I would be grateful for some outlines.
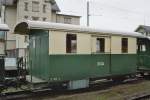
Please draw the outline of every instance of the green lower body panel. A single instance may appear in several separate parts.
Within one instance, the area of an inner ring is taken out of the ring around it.
[[[142,54],[144,55],[139,55],[138,58],[138,66],[140,70],[149,71],[150,71],[150,56],[147,56],[150,54],[144,54],[146,55]]]
[[[114,75],[122,75],[127,74],[136,73],[137,69],[137,58],[136,54],[112,54],[111,57],[111,74]]]
[[[58,80],[79,80],[88,78],[93,77],[100,77],[104,76],[109,75],[109,56],[111,55],[106,55],[101,54],[103,55],[60,55],[50,56],[50,66],[51,66],[49,70],[50,71],[49,74],[51,76],[49,76],[52,81],[56,78]],[[97,63],[102,63],[101,65]]]
[[[5,67],[4,62],[4,57],[0,57],[0,83],[3,82],[4,82],[4,74],[5,70],[4,65]]]
[[[36,66],[33,66],[31,71],[32,75],[40,78],[45,80],[49,82],[63,81],[78,80],[93,78],[101,77],[105,77],[113,75],[123,75],[128,74],[135,73],[137,68],[136,67],[136,54],[111,54],[113,55],[107,54],[93,54],[89,55],[48,55],[50,56],[42,55],[45,56],[40,58],[42,59],[36,61],[36,59],[34,62]]]

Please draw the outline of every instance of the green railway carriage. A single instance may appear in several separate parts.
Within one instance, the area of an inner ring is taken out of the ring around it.
[[[74,89],[88,87],[90,79],[101,78],[106,77],[111,78],[135,74],[137,70],[137,38],[144,38],[141,34],[135,32],[113,31],[111,30],[97,29],[72,25],[53,23],[48,22],[32,21],[25,21],[27,22],[22,22],[18,24],[15,28],[15,33],[23,35],[29,35],[29,54],[30,64],[29,69],[31,77],[31,82],[36,82],[36,79],[41,80],[50,84],[58,82],[67,82],[70,89]]]
[[[0,24],[0,83],[3,83],[5,77],[4,73],[5,71],[4,62],[5,52],[6,42],[5,41],[6,37],[6,33],[9,29],[7,25],[5,24]]]
[[[137,63],[138,67],[138,70],[142,73],[144,74],[145,73],[150,75],[150,38],[148,37],[146,38],[142,38],[138,39],[138,54],[137,52],[138,58],[138,65]]]

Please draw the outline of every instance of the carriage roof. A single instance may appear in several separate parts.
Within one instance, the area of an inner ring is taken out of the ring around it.
[[[85,27],[77,25],[64,24],[60,23],[45,22],[39,21],[31,21],[27,20],[29,21],[25,21],[17,24],[15,28],[15,31],[13,31],[17,34],[21,34],[25,35],[29,34],[29,30],[32,29],[45,29],[52,30],[61,31],[74,32],[89,33],[98,33],[112,35],[120,35],[127,36],[140,37],[144,37],[141,33],[135,32],[120,31],[107,29],[99,29],[87,27]]]
[[[0,24],[0,31],[8,31],[9,29],[8,25],[4,24]]]

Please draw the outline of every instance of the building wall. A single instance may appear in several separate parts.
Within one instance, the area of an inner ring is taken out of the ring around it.
[[[52,12],[52,22],[56,22],[56,12]]]
[[[14,6],[5,6],[7,7],[3,6],[2,7],[1,11],[2,19],[2,23],[4,23],[8,25],[10,29],[9,33],[8,31],[7,34],[7,39],[6,46],[6,50],[12,50],[16,49],[16,36],[17,35],[13,34],[14,26],[16,23],[16,19],[17,21],[16,16],[17,12],[16,11],[16,7]]]
[[[18,21],[17,19],[18,22],[26,19],[31,20],[32,20],[32,17],[39,17],[39,20],[43,21],[43,18],[46,18],[46,21],[51,21],[51,3],[46,2],[43,0],[18,0],[17,7],[17,17]],[[39,2],[39,11],[36,12],[32,11],[32,2],[35,1]],[[25,5],[26,1],[28,4],[28,11],[25,11]],[[43,5],[46,5],[46,11],[44,14],[43,9]],[[25,18],[25,16],[28,16],[28,18]]]
[[[44,19],[46,19],[45,21],[57,22],[58,21],[58,23],[64,23],[64,17],[66,16],[60,15],[55,14],[57,13],[56,11],[52,11],[52,6],[50,2],[45,2],[45,0],[17,0],[17,4],[13,4],[13,3],[10,5],[3,6],[2,12],[1,12],[3,17],[2,18],[3,21],[2,22],[7,23],[11,30],[8,32],[7,39],[9,40],[13,40],[13,42],[7,42],[7,49],[10,50],[19,49],[17,48],[23,49],[27,48],[28,43],[25,40],[25,36],[16,34],[12,34],[15,26],[18,23],[24,20],[33,20],[33,17],[38,17],[40,21],[44,21]],[[80,17],[72,16],[68,16],[66,17],[71,17],[72,21],[71,24],[74,24],[79,25],[80,23]],[[32,2],[34,1],[39,2],[39,11],[37,12],[32,11]],[[46,5],[46,12],[43,12],[43,5]],[[25,3],[29,4],[28,5],[27,8],[27,12],[25,9]],[[24,55],[24,53],[19,53],[21,54],[17,54],[20,56]],[[58,15],[58,19],[57,18]],[[5,19],[5,22],[4,21]]]
[[[70,24],[79,25],[80,25],[80,17],[67,15],[57,14],[56,15],[56,22],[59,23],[64,23],[69,24],[65,22],[65,18],[70,18],[71,20]]]
[[[15,40],[16,39],[14,33],[13,35],[14,26],[16,23],[16,19],[17,21],[16,17],[17,17],[16,14],[17,16],[16,7],[14,6],[7,6],[6,8],[5,6],[5,10],[4,14],[5,12],[4,22],[9,26],[10,30],[7,35],[7,40]]]

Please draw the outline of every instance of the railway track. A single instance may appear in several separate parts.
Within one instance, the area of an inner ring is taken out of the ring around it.
[[[132,100],[150,100],[150,94],[146,95],[144,95],[138,98]]]
[[[150,100],[150,92],[148,91],[147,93],[145,90],[145,92],[138,94],[134,95],[129,99],[132,100]]]
[[[101,93],[109,91],[109,87],[110,89],[111,87],[123,84],[136,84],[144,81],[143,77],[138,79],[125,81],[124,83],[115,83],[111,81],[103,82],[101,82],[91,83],[90,87],[85,89],[73,90],[67,91],[69,90],[54,90],[48,89],[36,90],[30,91],[30,90],[18,92],[10,93],[2,94],[0,98],[0,100],[22,100],[20,99],[26,100],[27,98],[31,99],[29,98],[37,98],[37,96],[39,96],[43,97],[48,95],[48,96],[52,97],[56,97],[62,95],[72,95],[77,94],[90,92],[101,91]],[[130,100],[142,100],[144,99],[133,98],[133,99]],[[138,97],[140,98],[140,97],[142,98],[142,96]],[[137,97],[136,95],[135,97]],[[133,97],[129,97],[131,98]]]

